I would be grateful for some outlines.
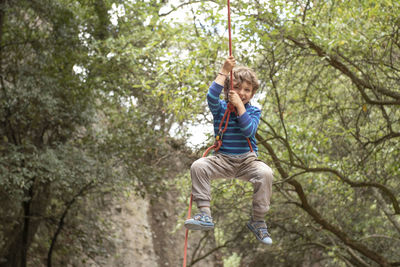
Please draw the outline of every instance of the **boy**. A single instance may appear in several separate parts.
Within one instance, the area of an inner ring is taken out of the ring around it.
[[[233,90],[229,90],[230,86],[229,75],[236,63],[234,57],[230,56],[226,60],[215,80],[210,87],[207,96],[208,104],[213,116],[215,133],[218,134],[218,127],[227,107],[227,100],[233,104],[237,112],[237,116],[231,112],[227,130],[224,134],[221,148],[213,156],[200,158],[193,163],[191,167],[192,189],[193,198],[200,212],[192,218],[185,221],[185,227],[194,230],[209,230],[214,228],[210,208],[210,184],[212,179],[223,178],[237,178],[251,182],[254,186],[252,207],[252,216],[247,226],[255,235],[258,240],[265,244],[272,244],[264,218],[266,213],[269,209],[270,199],[272,191],[272,184],[273,174],[271,168],[257,158],[257,147],[255,137],[261,111],[249,103],[259,86],[255,73],[251,69],[243,67],[235,69],[233,73]],[[218,99],[224,87],[225,100]],[[250,148],[246,138],[250,139],[253,153]]]

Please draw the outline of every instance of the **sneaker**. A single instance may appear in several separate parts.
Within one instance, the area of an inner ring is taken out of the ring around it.
[[[272,244],[272,240],[268,232],[266,223],[264,222],[266,221],[256,221],[250,220],[247,224],[247,226],[254,234],[258,240],[264,244],[270,245]]]
[[[209,216],[205,213],[198,213],[192,218],[185,221],[184,225],[187,229],[194,230],[210,230],[214,228],[214,224],[212,221],[212,217]]]

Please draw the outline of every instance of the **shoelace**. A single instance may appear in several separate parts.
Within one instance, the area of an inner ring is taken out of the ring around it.
[[[210,222],[212,221],[211,217],[206,214],[202,213],[199,213],[195,215],[194,218],[196,220],[197,220],[205,222]]]
[[[263,223],[254,223],[254,226],[258,232],[259,232],[261,237],[263,238],[265,237],[269,237],[269,235],[267,227],[265,224],[266,223],[261,222]]]
[[[268,234],[267,228],[260,228],[258,229],[260,233],[262,238],[267,237],[269,237],[269,232]]]

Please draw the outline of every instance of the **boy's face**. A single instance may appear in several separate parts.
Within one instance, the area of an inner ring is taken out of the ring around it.
[[[239,96],[243,103],[244,104],[248,103],[252,98],[254,94],[252,84],[246,81],[243,81],[241,84],[235,80],[233,82],[233,89]]]

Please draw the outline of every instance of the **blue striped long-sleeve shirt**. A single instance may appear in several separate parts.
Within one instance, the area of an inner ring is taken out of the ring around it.
[[[240,116],[236,116],[234,112],[231,113],[227,129],[223,136],[222,146],[219,150],[220,153],[235,155],[249,152],[250,150],[246,137],[250,139],[253,151],[257,152],[258,150],[256,143],[255,134],[258,127],[261,110],[247,103],[245,105],[246,112]],[[219,126],[227,107],[226,101],[220,99],[219,97],[223,88],[224,87],[214,82],[213,82],[209,89],[207,96],[207,101],[214,120],[214,130],[215,136],[218,134]],[[222,130],[224,125],[223,123]]]

